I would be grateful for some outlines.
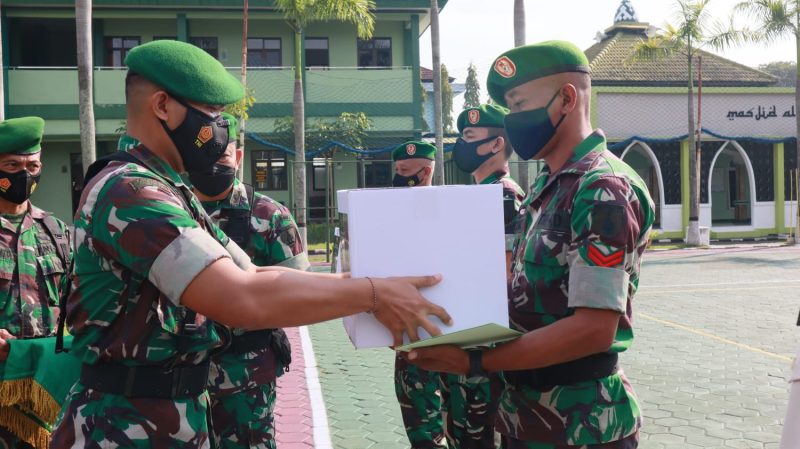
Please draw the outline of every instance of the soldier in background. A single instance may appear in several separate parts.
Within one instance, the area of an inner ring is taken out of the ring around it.
[[[444,434],[439,373],[431,372],[410,364],[399,352],[395,359],[395,391],[399,403],[406,432],[412,449],[448,448]],[[432,184],[436,147],[428,143],[420,141],[411,141],[402,144],[392,151],[392,157],[395,167],[395,175],[393,181],[394,187],[409,187],[428,186]]]
[[[273,412],[276,400],[276,378],[288,370],[291,359],[291,349],[285,333],[282,329],[268,329],[247,332],[242,329],[233,329],[231,344],[224,352],[212,358],[208,388],[211,398],[211,436],[218,449],[256,448],[275,449],[275,428]],[[225,153],[210,171],[188,173],[193,191],[201,202],[212,221],[246,252],[255,266],[282,266],[302,270],[310,270],[310,265],[294,219],[286,207],[265,195],[255,192],[252,186],[240,182],[235,175],[242,161],[243,151],[238,145],[238,122],[234,116],[223,112],[221,116],[228,121],[229,140]]]
[[[50,337],[55,335],[59,310],[58,305],[62,297],[67,294],[69,281],[67,273],[72,258],[67,226],[51,214],[34,206],[29,199],[42,177],[41,144],[45,121],[38,117],[22,117],[0,122],[0,299],[0,364],[7,359],[9,352],[8,340]],[[30,448],[8,427],[19,426],[34,429],[42,427],[23,412],[7,406],[0,414],[9,420],[0,418],[0,448]]]

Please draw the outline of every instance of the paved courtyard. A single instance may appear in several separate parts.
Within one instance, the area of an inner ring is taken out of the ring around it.
[[[646,417],[640,448],[777,448],[788,394],[787,377],[792,359],[800,344],[800,329],[795,326],[800,305],[800,248],[767,245],[750,247],[734,246],[703,250],[652,251],[645,257],[641,286],[634,305],[636,336],[633,348],[622,356],[622,363],[637,391]],[[393,449],[408,448],[393,390],[393,354],[387,350],[354,350],[338,321],[290,331],[296,348],[295,360],[302,360],[290,374],[280,379],[278,420],[279,448]]]

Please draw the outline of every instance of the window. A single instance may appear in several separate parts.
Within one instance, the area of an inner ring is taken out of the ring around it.
[[[278,151],[270,150],[252,151],[252,165],[253,169],[252,178],[252,182],[256,190],[270,190],[275,191],[284,190],[288,190],[288,179],[286,154]]]
[[[280,38],[248,38],[247,43],[247,50],[248,66],[255,67],[279,67],[282,65],[281,44]]]
[[[375,38],[368,40],[358,40],[358,63],[359,67],[392,67],[392,49],[391,38]]]
[[[390,187],[392,184],[392,180],[393,174],[391,161],[374,161],[366,163],[364,167],[365,171],[365,188],[383,187]]]
[[[216,59],[218,56],[218,37],[190,37],[188,42],[204,50]]]
[[[329,51],[328,38],[305,38],[305,49],[306,67],[310,68],[329,67]]]
[[[325,158],[314,158],[313,163],[312,182],[314,191],[322,191],[326,190],[327,182],[327,162]]]
[[[113,67],[120,67],[124,66],[124,60],[129,51],[140,44],[140,37],[105,37],[105,44],[106,54],[105,65]]]

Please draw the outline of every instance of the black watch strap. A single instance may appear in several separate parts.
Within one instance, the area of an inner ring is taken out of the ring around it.
[[[481,350],[474,349],[468,351],[470,366],[468,377],[488,377],[488,372],[483,369],[482,364],[482,357],[483,351]]]

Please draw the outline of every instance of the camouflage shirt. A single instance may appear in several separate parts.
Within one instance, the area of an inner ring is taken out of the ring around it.
[[[50,336],[55,334],[58,315],[58,303],[61,296],[66,290],[68,278],[65,274],[69,260],[62,261],[56,249],[56,243],[46,229],[43,220],[47,213],[28,202],[28,210],[23,214],[18,216],[0,215],[0,329],[6,329],[13,335],[20,338]],[[68,230],[63,222],[52,217],[56,223],[67,236]]]
[[[654,207],[644,183],[632,169],[607,150],[604,134],[596,132],[579,144],[572,158],[555,174],[545,169],[536,180],[522,212],[526,231],[515,249],[513,272],[509,287],[509,311],[512,327],[523,332],[539,329],[571,315],[577,307],[615,310],[620,313],[618,330],[610,352],[624,352],[632,343],[632,301],[638,285],[640,264],[654,218]],[[608,377],[540,391],[522,383],[507,385],[501,397],[497,430],[518,439],[560,445],[591,445],[618,440],[635,432],[641,426],[641,417],[636,398],[622,371]]]
[[[512,251],[515,240],[520,231],[519,226],[519,211],[524,200],[525,196],[525,192],[508,174],[505,170],[494,173],[479,183],[483,185],[490,184],[501,184],[503,188],[504,212],[504,218],[506,241],[506,251]]]
[[[305,271],[311,268],[295,222],[289,210],[281,204],[265,195],[254,193],[253,203],[251,205],[244,185],[235,179],[233,191],[224,201],[204,202],[203,206],[213,221],[223,229],[227,223],[230,211],[250,211],[249,239],[245,251],[255,266],[285,266]],[[271,348],[263,349],[243,354],[225,353],[213,358],[209,383],[209,391],[213,394],[225,395],[274,381],[277,374],[282,373],[283,369]],[[244,332],[239,329],[234,329],[234,334],[239,335]]]
[[[73,290],[67,304],[67,323],[74,338],[71,353],[87,364],[107,362],[134,365],[198,364],[208,359],[210,351],[222,345],[221,334],[211,321],[198,313],[195,320],[198,329],[190,335],[180,336],[180,325],[187,311],[180,303],[181,296],[191,281],[210,264],[226,256],[244,269],[252,266],[244,252],[213,224],[207,230],[202,206],[171,167],[142,145],[128,151],[143,164],[112,162],[85,186],[76,216],[74,237],[75,255]],[[208,441],[206,415],[208,406],[208,394],[171,399],[132,399],[87,388],[79,382],[73,388],[62,411],[60,423],[53,435],[53,447],[206,447]],[[179,341],[183,338],[183,349],[179,351]]]

